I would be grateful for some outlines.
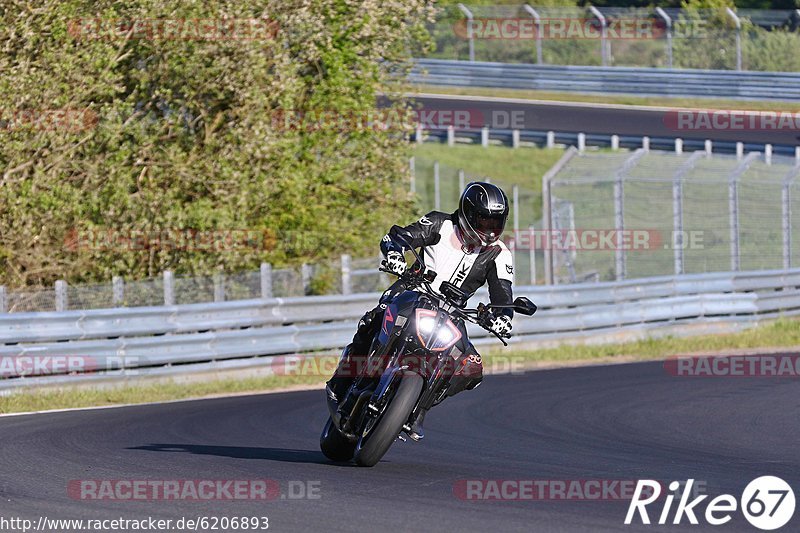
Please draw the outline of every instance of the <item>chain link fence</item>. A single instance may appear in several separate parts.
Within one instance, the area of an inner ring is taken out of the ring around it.
[[[490,6],[466,5],[452,6],[442,9],[430,30],[436,46],[428,57],[435,58],[478,61],[564,65],[654,67],[772,71],[800,71],[800,57],[796,52],[800,47],[800,10],[710,9],[590,7],[549,7],[522,4],[516,5]]]
[[[796,244],[800,229],[799,164],[791,158],[753,152],[739,156],[713,155],[700,151],[689,153],[650,152],[641,149],[634,152],[585,153],[574,156],[549,180],[549,200],[551,208],[550,232],[536,244],[549,248],[552,255],[553,282],[559,283],[592,280],[610,280],[690,273],[791,268],[800,264],[800,248]]]

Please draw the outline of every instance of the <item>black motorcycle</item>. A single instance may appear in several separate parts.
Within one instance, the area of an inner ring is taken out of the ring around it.
[[[416,263],[399,277],[407,289],[387,305],[380,330],[374,338],[368,355],[353,374],[355,378],[347,394],[338,402],[328,396],[329,417],[321,434],[320,447],[325,456],[334,461],[348,461],[353,458],[361,466],[376,465],[397,438],[405,440],[400,432],[408,431],[423,405],[435,405],[444,400],[452,376],[463,353],[459,348],[466,339],[465,321],[472,322],[493,333],[504,344],[509,335],[498,335],[489,328],[490,310],[501,306],[479,304],[474,310],[465,308],[469,296],[452,283],[442,282],[438,292],[430,286],[437,273],[425,269],[418,253],[408,246],[416,258]],[[517,297],[511,307],[518,313],[530,316],[538,309],[527,297]],[[380,271],[394,274],[383,266]]]

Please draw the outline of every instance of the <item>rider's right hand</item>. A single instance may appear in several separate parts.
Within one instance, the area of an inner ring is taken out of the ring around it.
[[[406,269],[406,262],[403,254],[397,251],[388,251],[386,259],[386,265],[387,269],[398,275],[402,275]]]

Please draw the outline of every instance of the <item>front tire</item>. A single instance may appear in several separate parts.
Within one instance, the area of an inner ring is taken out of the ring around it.
[[[401,376],[398,388],[378,423],[369,434],[360,438],[355,451],[355,460],[358,465],[371,467],[377,464],[390,447],[399,434],[403,425],[407,420],[418,399],[423,387],[423,378],[414,372],[404,372]]]
[[[328,420],[323,429],[320,439],[320,448],[324,455],[330,460],[340,462],[348,461],[352,459],[356,448],[356,443],[351,442],[344,437],[333,424],[332,420],[329,415]]]

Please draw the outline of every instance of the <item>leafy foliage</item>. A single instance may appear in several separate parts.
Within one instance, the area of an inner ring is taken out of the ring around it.
[[[407,193],[407,154],[402,131],[321,129],[289,130],[275,126],[276,110],[303,112],[322,110],[359,117],[374,109],[377,95],[385,93],[400,107],[400,80],[405,60],[427,46],[424,24],[433,11],[425,0],[386,2],[379,0],[194,0],[153,2],[148,0],[7,0],[0,7],[0,119],[43,110],[71,110],[87,119],[84,127],[44,126],[32,120],[0,122],[0,209],[0,285],[40,285],[61,277],[70,281],[106,280],[114,274],[136,279],[168,269],[192,274],[255,268],[261,260],[286,265],[348,253],[372,253],[388,219],[413,209]],[[269,19],[278,31],[267,39],[187,39],[137,38],[133,30],[88,34],[92,20],[119,26],[119,21]],[[247,230],[264,236],[259,245],[215,250],[152,246],[134,249],[121,240],[110,246],[87,246],[70,240],[94,230],[125,236],[137,230],[150,234],[174,229],[211,230]]]

